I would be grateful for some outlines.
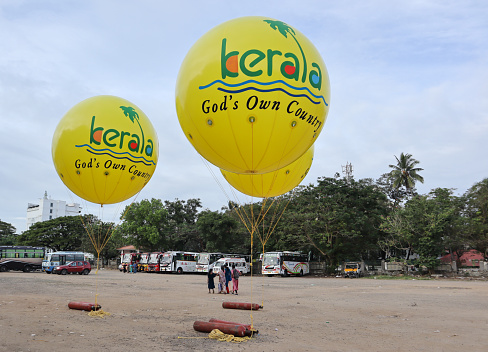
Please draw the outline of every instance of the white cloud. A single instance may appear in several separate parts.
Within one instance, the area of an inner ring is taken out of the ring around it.
[[[488,76],[488,4],[477,1],[413,1],[402,3],[378,0],[365,2],[307,1],[256,1],[239,2],[215,1],[164,2],[158,1],[7,1],[0,3],[0,33],[8,33],[0,39],[0,158],[0,219],[24,230],[27,203],[42,197],[46,190],[55,199],[68,199],[66,188],[58,178],[52,164],[50,147],[53,132],[59,120],[73,105],[91,96],[105,94],[121,96],[139,106],[154,123],[160,142],[160,159],[154,177],[137,199],[158,198],[165,200],[201,198],[203,205],[216,211],[228,201],[217,181],[223,182],[218,169],[211,167],[216,176],[217,182],[180,130],[174,104],[174,88],[180,64],[188,50],[201,35],[223,21],[246,15],[264,15],[285,21],[305,34],[323,55],[331,80],[331,105],[328,119],[316,145],[314,163],[303,184],[315,183],[318,177],[335,175],[347,161],[353,164],[355,178],[378,178],[402,151],[410,153],[420,162],[426,182],[417,188],[424,193],[435,187],[454,187],[461,193],[488,175],[484,152],[488,130],[487,80]]]

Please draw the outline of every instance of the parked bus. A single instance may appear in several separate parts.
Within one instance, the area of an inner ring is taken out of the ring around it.
[[[142,253],[141,252],[140,257],[137,267],[137,270],[140,272],[144,271],[148,271],[148,262],[150,253]]]
[[[198,255],[196,267],[196,272],[201,273],[206,273],[210,270],[212,270],[214,266],[216,261],[221,258],[225,257],[225,253],[216,252],[214,253],[199,253]]]
[[[170,251],[164,253],[160,261],[160,272],[169,272],[176,273],[180,274],[184,272],[195,272],[198,253],[177,251]]]
[[[54,267],[67,264],[68,262],[77,261],[85,261],[85,253],[81,252],[69,251],[60,251],[58,252],[47,253],[44,260],[42,262],[42,271],[46,272],[47,274],[51,274],[54,268]]]
[[[11,270],[20,270],[26,272],[42,269],[42,264],[45,253],[45,247],[17,246],[0,246],[0,271],[5,272]]]
[[[121,263],[119,266],[119,270],[122,271],[125,269],[128,273],[131,269],[130,268],[134,263],[138,263],[140,261],[141,255],[140,253],[127,253],[122,255],[121,256]]]
[[[309,273],[309,259],[307,255],[299,252],[282,251],[284,252],[267,252],[262,255],[262,275],[276,275],[287,276],[291,274],[301,276]]]
[[[147,267],[147,271],[150,272],[160,272],[160,262],[164,253],[165,252],[153,252],[149,254],[149,255]]]

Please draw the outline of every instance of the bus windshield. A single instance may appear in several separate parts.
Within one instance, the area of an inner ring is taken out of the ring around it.
[[[159,253],[154,253],[150,254],[148,261],[149,264],[156,264],[158,263],[158,259]]]
[[[200,253],[198,257],[198,259],[197,264],[209,264],[210,254],[208,253]]]
[[[130,263],[131,259],[131,254],[129,253],[125,254],[124,255],[122,261],[122,263]]]
[[[172,259],[172,255],[168,254],[164,254],[162,258],[161,263],[170,263]]]
[[[278,254],[264,254],[263,265],[278,265],[279,263],[279,259],[277,255]]]

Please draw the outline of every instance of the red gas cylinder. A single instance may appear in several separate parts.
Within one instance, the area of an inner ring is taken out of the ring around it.
[[[195,321],[193,325],[195,331],[204,332],[208,333],[215,329],[217,329],[226,334],[229,334],[235,336],[241,337],[248,336],[252,336],[253,332],[242,325],[238,324],[227,324],[223,323],[211,322]]]
[[[101,306],[97,304],[86,302],[70,302],[69,301],[68,306],[70,309],[74,309],[88,311],[97,311],[101,309]]]
[[[222,305],[223,308],[232,309],[254,310],[257,310],[263,307],[256,303],[250,303],[230,302],[223,302]]]
[[[245,327],[250,330],[251,329],[251,325],[249,324],[245,324],[233,322],[226,321],[212,318],[208,321],[211,322],[227,324],[240,325],[241,325]]]

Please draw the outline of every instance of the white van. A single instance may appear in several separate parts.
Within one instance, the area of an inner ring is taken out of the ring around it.
[[[236,258],[224,257],[226,258],[221,258],[214,263],[213,269],[214,273],[218,273],[222,265],[223,265],[227,264],[230,269],[232,269],[232,265],[234,264],[236,268],[241,274],[242,275],[248,274],[250,271],[250,264],[246,262],[245,258]]]

